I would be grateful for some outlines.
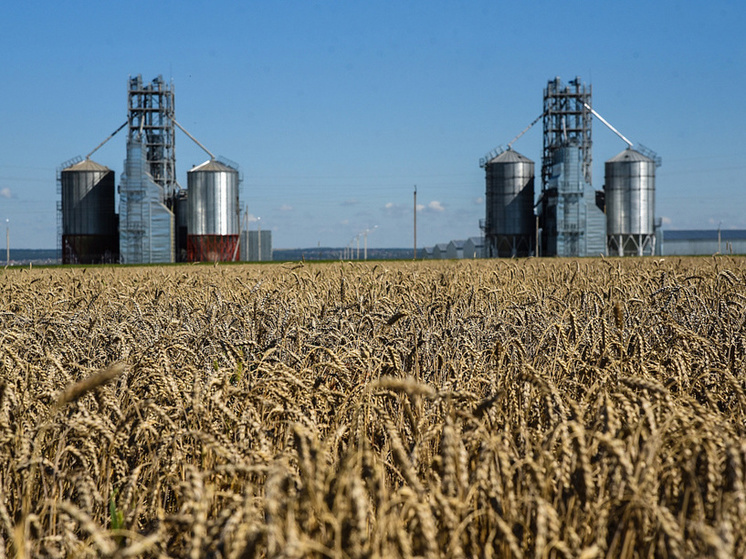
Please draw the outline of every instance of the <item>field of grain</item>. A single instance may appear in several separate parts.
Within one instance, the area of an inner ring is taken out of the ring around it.
[[[376,557],[746,557],[746,260],[725,257],[704,259],[551,260],[61,269],[0,271],[0,554],[9,557]]]

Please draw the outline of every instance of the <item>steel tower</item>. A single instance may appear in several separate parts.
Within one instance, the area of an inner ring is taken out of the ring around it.
[[[125,263],[156,263],[173,262],[177,250],[174,233],[175,217],[173,212],[178,188],[175,172],[174,90],[159,76],[149,84],[143,84],[142,77],[130,77],[128,91],[128,125],[127,156],[120,186],[119,249],[121,261]]]
[[[592,147],[591,130],[592,114],[591,87],[582,83],[579,77],[569,82],[569,86],[564,86],[559,77],[548,82],[547,87],[544,91],[543,106],[543,146],[542,169],[542,190],[546,189],[551,174],[555,151],[569,144],[578,145],[581,153],[583,177],[588,184],[592,184]]]
[[[139,140],[144,143],[148,171],[155,183],[162,187],[167,205],[171,208],[178,187],[176,182],[175,159],[174,96],[173,83],[167,84],[160,75],[149,84],[144,84],[141,75],[129,78],[128,103],[128,140]]]
[[[543,122],[542,190],[538,209],[541,232],[539,252],[542,256],[594,256],[605,252],[606,227],[602,199],[592,188],[592,151],[591,126],[593,111],[591,104],[591,87],[587,86],[577,77],[565,86],[558,77],[549,81],[544,93]]]

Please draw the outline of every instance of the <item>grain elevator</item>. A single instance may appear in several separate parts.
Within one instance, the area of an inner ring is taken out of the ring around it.
[[[543,93],[543,113],[505,147],[498,148],[480,160],[480,166],[485,169],[486,193],[486,214],[480,223],[485,239],[485,257],[552,256],[581,257],[607,254],[617,256],[649,255],[655,253],[655,168],[660,165],[660,157],[639,144],[635,146],[592,108],[592,88],[577,77],[566,84],[558,77],[548,81]],[[626,143],[628,148],[605,162],[605,185],[601,191],[593,187],[592,118],[599,120]],[[541,169],[541,190],[534,200],[534,164],[531,159],[514,151],[512,145],[540,120],[543,126]]]
[[[566,85],[558,77],[549,81],[544,91],[543,102],[543,130],[542,187],[538,205],[539,226],[540,230],[539,251],[540,256],[596,256],[603,253],[606,233],[603,207],[597,204],[597,197],[592,185],[592,89],[577,77]]]
[[[166,83],[160,75],[148,84],[139,76],[129,78],[127,155],[124,174],[120,186],[120,254],[123,263],[162,263],[175,261],[176,254],[174,204],[177,187],[175,166],[174,85]]]
[[[64,163],[58,171],[58,248],[63,263],[97,263],[101,262],[144,263],[167,263],[177,261],[226,261],[239,259],[239,197],[240,177],[237,164],[218,159],[176,121],[174,87],[160,76],[148,83],[138,76],[128,78],[127,121],[83,159],[79,157]],[[210,160],[187,172],[187,189],[182,189],[176,178],[175,132],[177,127],[210,156]],[[126,126],[126,156],[119,186],[119,211],[117,215],[114,171],[90,159],[91,155]]]

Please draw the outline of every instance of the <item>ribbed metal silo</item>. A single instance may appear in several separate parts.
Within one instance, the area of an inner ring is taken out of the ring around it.
[[[187,252],[188,224],[188,196],[186,190],[180,190],[176,195],[174,199],[174,209],[176,233],[175,237],[176,243],[176,262],[184,262],[188,261]]]
[[[486,217],[484,225],[485,241],[485,252],[488,257],[503,257],[528,256],[533,253],[535,242],[534,190],[534,162],[515,151],[508,149],[485,163],[486,181]]]
[[[655,250],[655,175],[656,161],[633,149],[629,148],[605,162],[605,194],[607,221],[607,247],[610,255],[627,256],[653,255]]]
[[[189,261],[234,261],[238,259],[237,249],[239,236],[239,219],[238,210],[239,176],[237,170],[216,160],[210,160],[188,171],[188,226],[187,249]]]
[[[62,264],[75,263],[87,264],[118,261],[118,227],[115,209],[115,176],[113,171],[107,167],[87,159],[60,170],[62,221]]]

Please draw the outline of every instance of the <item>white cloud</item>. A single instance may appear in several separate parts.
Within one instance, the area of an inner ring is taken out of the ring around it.
[[[417,207],[417,211],[423,211],[425,209],[425,205],[421,204],[418,204]]]
[[[445,209],[439,201],[435,200],[430,202],[429,202],[427,206],[429,210],[431,210],[437,212],[443,212]]]
[[[281,211],[291,211],[294,209],[293,206],[286,204],[284,204],[279,207],[280,212]]]
[[[477,205],[482,205],[484,202],[484,197],[481,197],[481,196],[474,199],[474,204]]]
[[[9,199],[12,197],[12,193],[10,189],[11,188],[6,187],[1,189],[0,190],[0,197],[6,198]]]
[[[671,218],[664,216],[660,219],[662,219],[662,224],[665,225],[671,225],[672,221]]]
[[[393,209],[395,206],[395,204],[391,202],[389,202],[384,205],[385,209]]]

